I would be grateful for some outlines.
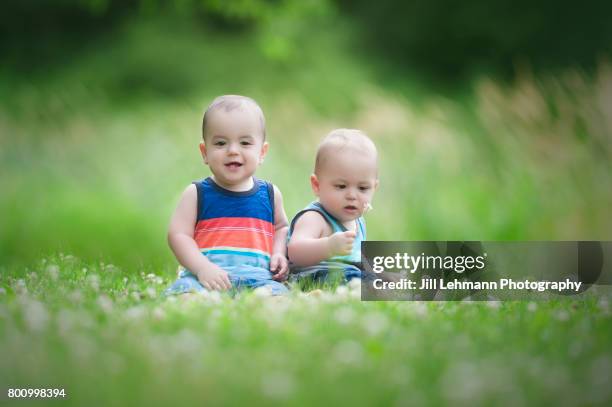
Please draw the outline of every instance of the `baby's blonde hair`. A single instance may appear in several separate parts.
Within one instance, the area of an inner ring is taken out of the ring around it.
[[[321,142],[318,147],[316,156],[314,172],[318,176],[326,161],[328,161],[331,155],[334,153],[340,152],[346,149],[350,149],[373,154],[377,162],[377,150],[375,145],[372,141],[363,131],[355,129],[348,129],[342,128],[331,131]]]
[[[202,123],[202,137],[205,138],[205,133],[206,125],[212,113],[220,109],[223,109],[227,112],[237,109],[248,107],[248,108],[252,108],[259,117],[262,128],[262,132],[264,140],[266,139],[265,118],[262,109],[254,99],[240,95],[222,95],[213,100],[204,113]]]

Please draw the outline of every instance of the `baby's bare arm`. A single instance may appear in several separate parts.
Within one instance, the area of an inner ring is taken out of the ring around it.
[[[201,283],[208,289],[228,289],[232,287],[226,272],[216,265],[210,262],[206,257],[202,255],[194,239],[194,232],[197,219],[197,190],[194,184],[190,184],[186,189],[181,197],[178,205],[171,219],[168,232],[168,243],[180,264],[196,275]]]
[[[274,280],[284,280],[288,273],[288,262],[285,256],[286,250],[286,240],[288,229],[288,222],[283,203],[281,191],[274,185],[274,200],[275,204],[274,215],[274,225],[275,229],[272,256],[270,264],[270,270],[274,275]]]
[[[332,233],[331,229],[322,216],[318,213],[314,211],[308,211],[301,216],[296,223],[288,246],[288,253],[290,261],[297,266],[309,266],[314,265],[335,255],[349,254],[352,249],[352,245],[355,237],[355,232],[352,231]]]
[[[274,210],[274,223],[275,230],[274,239],[273,254],[280,254],[285,255],[286,247],[286,240],[288,229],[288,221],[283,204],[282,195],[279,189],[274,185],[275,212]]]

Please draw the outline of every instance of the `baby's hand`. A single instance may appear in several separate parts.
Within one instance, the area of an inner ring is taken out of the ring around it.
[[[210,266],[203,270],[197,273],[197,277],[200,283],[207,289],[212,291],[213,290],[224,291],[230,289],[232,286],[228,276],[227,272],[215,264],[211,264]]]
[[[331,256],[340,255],[347,255],[351,253],[353,248],[353,244],[356,236],[356,232],[352,231],[346,231],[344,232],[337,232],[331,235],[328,239],[329,245],[329,249]]]
[[[273,279],[277,281],[283,281],[287,278],[288,270],[289,271],[287,258],[281,254],[277,253],[272,255],[270,262],[270,270],[273,275]]]

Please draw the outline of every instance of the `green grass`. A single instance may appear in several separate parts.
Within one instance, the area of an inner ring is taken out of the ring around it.
[[[381,64],[355,52],[349,24],[303,25],[286,54],[260,47],[270,33],[225,36],[169,20],[129,23],[61,65],[27,78],[0,67],[0,126],[0,383],[16,387],[65,387],[71,404],[167,404],[171,403],[328,404],[574,404],[603,405],[611,400],[612,338],[609,293],[601,298],[533,303],[362,303],[344,288],[330,289],[320,298],[305,297],[295,288],[287,301],[276,302],[246,292],[235,299],[223,296],[192,303],[161,300],[159,293],[174,277],[176,263],[166,245],[166,226],[180,193],[189,182],[209,175],[197,151],[202,110],[219,93],[249,94],[260,102],[267,117],[270,153],[256,174],[280,187],[290,217],[313,199],[308,182],[318,140],[335,127],[363,128],[374,140],[380,151],[380,186],[367,219],[370,240],[610,240],[612,196],[612,126],[611,67],[603,62],[593,76],[574,69],[537,77],[524,72],[510,85],[482,76],[458,94],[436,95],[400,71],[387,80]]]
[[[350,405],[393,404],[570,404],[604,405],[612,399],[609,382],[612,372],[612,318],[609,293],[596,297],[546,302],[464,303],[360,302],[359,293],[344,286],[319,296],[307,296],[295,289],[283,302],[246,291],[233,299],[226,295],[212,296],[193,301],[165,300],[159,294],[169,282],[166,277],[133,273],[109,264],[87,264],[71,256],[46,259],[27,271],[5,270],[1,277],[0,318],[0,381],[7,387],[65,387],[68,405],[101,404],[141,404],[164,405],[170,403],[307,405],[332,402]]]

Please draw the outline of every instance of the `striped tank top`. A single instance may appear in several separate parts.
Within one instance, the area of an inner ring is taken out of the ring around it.
[[[273,249],[274,227],[274,193],[272,184],[265,181],[253,178],[254,184],[251,190],[238,192],[224,189],[209,178],[196,182],[198,207],[197,212],[197,220],[194,232],[194,239],[203,255],[207,256],[210,261],[231,273],[240,270],[251,270],[255,268],[269,271],[270,259]]]

